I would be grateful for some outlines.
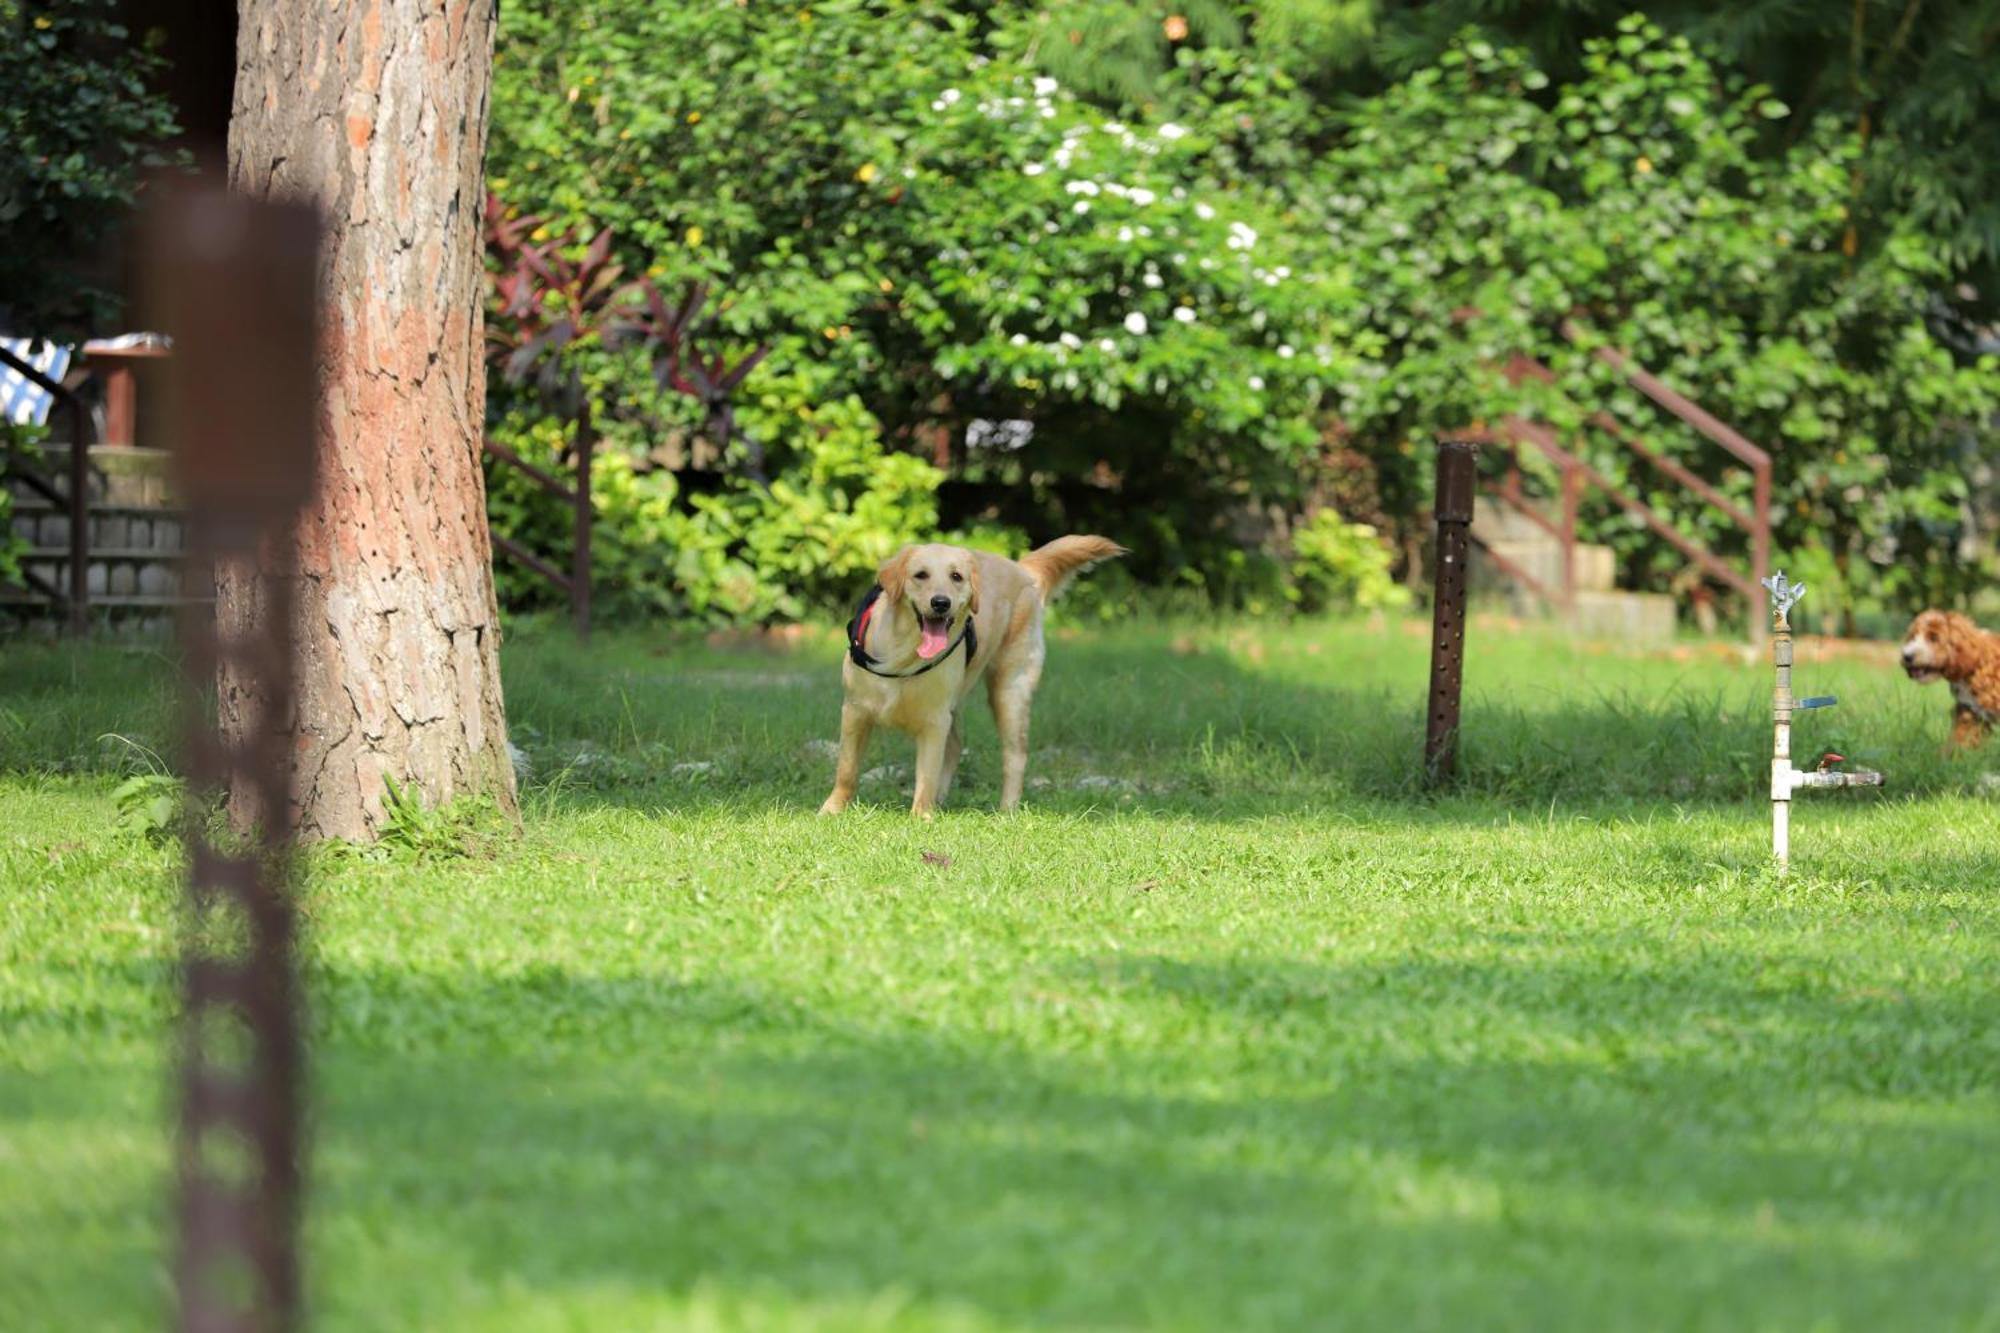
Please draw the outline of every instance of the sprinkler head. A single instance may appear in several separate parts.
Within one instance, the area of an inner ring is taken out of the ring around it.
[[[1788,616],[1790,609],[1806,594],[1805,582],[1791,583],[1780,569],[1762,581],[1762,585],[1770,592],[1774,613],[1779,616]]]

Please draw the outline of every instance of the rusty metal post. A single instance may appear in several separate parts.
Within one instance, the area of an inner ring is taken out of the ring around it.
[[[89,552],[90,520],[89,487],[90,465],[84,418],[80,405],[71,397],[72,436],[68,462],[69,556],[68,627],[71,635],[82,636],[89,631]]]
[[[1431,663],[1424,757],[1425,777],[1432,785],[1449,781],[1455,776],[1464,660],[1470,531],[1474,511],[1476,444],[1459,441],[1439,441],[1437,457],[1435,514],[1437,526],[1437,542]]]
[[[190,893],[183,949],[175,1262],[178,1329],[183,1333],[286,1333],[299,1324],[301,1300],[297,1251],[302,1173],[301,1115],[304,1051],[293,951],[296,918],[288,887],[293,815],[287,730],[295,722],[294,531],[315,480],[315,333],[318,221],[313,211],[204,189],[162,200],[149,224],[149,268],[164,324],[177,342],[165,389],[171,453],[195,571],[234,561],[256,572],[261,604],[230,636],[204,604],[182,608]],[[241,735],[220,735],[207,707],[223,668],[253,682],[261,707]],[[213,839],[206,817],[232,789],[255,819],[246,835]]]
[[[1752,579],[1759,585],[1766,585],[1770,574],[1772,468],[1768,457],[1753,464],[1753,484]],[[1754,598],[1749,603],[1748,615],[1753,646],[1761,646],[1767,636],[1765,623]]]
[[[573,518],[574,526],[573,559],[570,588],[576,631],[580,639],[588,640],[591,626],[591,547],[593,516],[591,478],[595,439],[593,420],[589,400],[585,397],[579,413],[576,438],[577,478],[573,489],[574,503]]]

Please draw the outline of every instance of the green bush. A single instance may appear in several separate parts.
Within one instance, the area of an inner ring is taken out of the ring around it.
[[[1039,429],[1017,489],[1037,503],[1002,515],[971,508],[943,516],[959,527],[982,521],[1044,532],[1099,526],[1134,547],[1136,565],[1162,581],[1220,574],[1228,546],[1212,529],[1226,505],[1290,490],[1318,435],[1313,414],[1343,340],[1325,285],[1305,281],[1313,238],[1285,225],[1283,198],[1242,170],[1220,170],[1240,107],[1215,103],[1200,121],[1123,122],[1038,73],[1020,47],[1012,9],[978,25],[943,3],[860,3],[795,9],[543,0],[507,10],[496,77],[493,188],[523,211],[616,228],[627,265],[667,283],[705,279],[721,293],[714,328],[726,337],[781,347],[752,380],[808,361],[832,400],[855,394],[893,442],[933,428],[957,435],[971,418],[1032,415]],[[1102,466],[1122,480],[1102,513],[1067,511],[1054,484]],[[630,402],[650,396],[637,371],[603,356],[598,383]]]
[[[13,497],[11,488],[0,484],[0,586],[19,582],[22,570],[20,561],[30,544],[13,530]],[[45,427],[0,420],[0,465],[15,456],[32,457],[42,436],[47,432]]]
[[[1391,573],[1392,555],[1372,525],[1348,521],[1331,509],[1321,509],[1292,533],[1293,557],[1289,567],[1288,597],[1302,610],[1351,609],[1372,610],[1404,607],[1410,602],[1410,591],[1395,581]]]
[[[1681,531],[1743,560],[1749,539],[1581,419],[1584,408],[1602,404],[1634,433],[1710,476],[1724,458],[1611,375],[1593,354],[1598,346],[1620,347],[1774,454],[1776,551],[1826,550],[1861,603],[1955,600],[1996,572],[1957,555],[1971,452],[1991,446],[2000,382],[1993,360],[1961,365],[1927,325],[1926,312],[1951,273],[1933,237],[1878,221],[1881,244],[1851,257],[1843,252],[1858,142],[1850,128],[1827,121],[1786,129],[1787,109],[1761,88],[1732,80],[1688,46],[1635,17],[1612,39],[1588,43],[1577,83],[1555,88],[1519,54],[1469,36],[1427,68],[1353,110],[1348,143],[1319,163],[1309,215],[1369,294],[1364,337],[1375,367],[1339,388],[1339,403],[1360,447],[1379,459],[1440,427],[1522,409],[1545,418],[1602,470],[1668,514]],[[1615,546],[1627,577],[1664,587],[1686,562],[1669,544],[1599,497],[1585,510],[1586,537]],[[1558,373],[1557,392],[1503,384],[1498,367],[1515,350],[1535,355]],[[1420,494],[1429,451],[1401,451],[1401,491]],[[1723,490],[1747,509],[1750,481],[1740,470]],[[1577,315],[1582,342],[1566,340],[1557,325]],[[1481,312],[1462,326],[1453,312]]]
[[[853,601],[879,567],[903,542],[938,532],[937,490],[943,474],[925,459],[885,450],[879,425],[855,395],[819,398],[807,374],[771,372],[751,381],[753,392],[738,408],[741,427],[764,443],[772,472],[768,488],[737,475],[721,475],[718,489],[690,495],[672,470],[643,466],[643,457],[615,444],[596,454],[591,478],[596,517],[594,591],[613,611],[661,612],[708,623],[781,621],[830,612]],[[512,470],[488,463],[489,508],[496,529],[566,555],[570,544],[568,511]],[[495,437],[542,467],[557,471],[566,443],[562,429],[547,419],[519,414],[498,426]],[[497,570],[501,599],[518,610],[548,603],[547,587],[508,561]],[[989,548],[1021,550],[1012,533],[989,528],[960,538]]]
[[[99,248],[123,220],[137,197],[140,171],[177,160],[160,146],[178,132],[170,104],[145,86],[161,62],[155,51],[135,42],[119,21],[115,0],[66,0],[59,5],[0,0],[0,184],[0,226],[7,240],[0,248],[0,324],[15,332],[64,337],[98,330],[114,316],[119,302],[97,273]]]
[[[1594,346],[1618,346],[1774,453],[1778,553],[1823,553],[1860,609],[1959,597],[2000,570],[1959,557],[1968,459],[1991,448],[2000,372],[1955,358],[1925,317],[1955,273],[1940,241],[1892,217],[1875,218],[1847,254],[1860,140],[1851,125],[1794,119],[1776,99],[1638,17],[1584,48],[1574,77],[1558,83],[1522,54],[1470,32],[1430,64],[1365,99],[1318,98],[1254,42],[1175,45],[1171,97],[1116,113],[1048,77],[1036,6],[992,5],[973,17],[943,0],[863,0],[819,6],[658,6],[647,0],[533,0],[507,9],[495,82],[494,187],[519,209],[617,228],[623,263],[665,282],[708,280],[720,294],[712,335],[778,348],[745,388],[787,406],[743,411],[740,424],[775,456],[768,493],[731,479],[701,493],[647,469],[658,432],[689,429],[685,406],[660,405],[643,367],[603,350],[578,353],[598,403],[634,405],[633,420],[605,426],[648,513],[637,541],[652,562],[619,578],[643,600],[717,618],[784,616],[820,601],[867,546],[974,519],[1035,533],[1099,529],[1135,548],[1125,573],[1223,605],[1283,605],[1292,594],[1258,516],[1304,510],[1327,486],[1328,437],[1369,466],[1392,550],[1410,550],[1426,509],[1432,436],[1517,411],[1538,417],[1690,536],[1747,565],[1748,538],[1584,422],[1596,406],[1704,476],[1721,477],[1721,456],[1604,370]],[[1585,506],[1583,536],[1616,547],[1628,583],[1673,587],[1686,560],[1600,495]],[[935,429],[955,438],[970,418],[1033,420],[1024,450],[955,459],[952,492],[903,450]],[[1552,367],[1555,386],[1508,383],[1501,367],[1518,351]],[[798,409],[831,416],[801,433]],[[1721,488],[1747,505],[1747,478]]]

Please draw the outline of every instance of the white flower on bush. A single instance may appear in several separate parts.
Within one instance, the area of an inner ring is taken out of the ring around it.
[[[1277,349],[1277,355],[1282,359],[1291,359],[1295,354],[1295,350],[1290,344],[1281,344]]]
[[[940,109],[957,103],[961,97],[960,91],[955,88],[946,88],[939,96],[935,105]]]
[[[1073,211],[1079,215],[1088,213],[1091,206],[1087,200],[1078,200],[1073,207]]]
[[[1182,323],[1193,323],[1197,318],[1196,313],[1191,307],[1184,305],[1177,305],[1172,312],[1173,318]]]
[[[1154,203],[1157,197],[1153,191],[1140,187],[1130,189],[1128,197],[1133,204],[1140,206],[1146,206]]]
[[[1058,341],[1064,348],[1075,349],[1080,348],[1082,344],[1081,338],[1071,332],[1065,332],[1059,335]]]
[[[1126,186],[1116,182],[1108,182],[1103,187],[1106,194],[1115,197],[1125,197],[1129,192]]]
[[[1265,387],[1265,382],[1261,376],[1253,375],[1248,378],[1247,383],[1249,388],[1254,391],[1263,391]]]
[[[1122,243],[1130,243],[1135,239],[1135,235],[1133,231],[1130,227],[1121,227],[1117,234],[1117,239]]]
[[[1194,206],[1194,210],[1198,218],[1205,220],[1212,220],[1216,215],[1213,207],[1204,202],[1197,202]]]
[[[1187,131],[1184,127],[1172,122],[1167,122],[1159,126],[1157,132],[1159,137],[1170,140],[1176,140],[1185,136]]]
[[[1037,176],[1043,173],[1046,168],[1042,162],[1028,162],[1022,168],[1022,173],[1027,176]]]
[[[1107,353],[1115,352],[1116,346],[1115,341],[1107,337],[1099,340],[1099,349]]]
[[[1027,336],[1023,333],[1016,332],[1009,340],[1010,345],[1018,347],[1027,345],[1028,340]]]
[[[1124,133],[1126,128],[1122,123],[1115,121],[1109,121],[1102,124],[1100,127],[1103,132],[1111,134],[1120,134]]]
[[[1288,266],[1280,265],[1274,269],[1275,274],[1282,279],[1287,279],[1292,275],[1292,271]]]
[[[1145,316],[1142,312],[1132,311],[1124,318],[1124,328],[1133,335],[1142,335],[1146,333],[1149,326]]]
[[[1066,183],[1065,188],[1068,193],[1095,196],[1099,194],[1100,190],[1099,186],[1094,182],[1086,180],[1073,180]]]
[[[1033,91],[1037,97],[1049,97],[1057,91],[1059,85],[1057,79],[1046,77],[1038,77],[1033,80]]]
[[[1163,280],[1157,272],[1149,271],[1142,276],[1142,282],[1147,288],[1158,289],[1163,285]]]
[[[1229,223],[1229,235],[1226,242],[1231,249],[1247,250],[1254,246],[1257,239],[1256,231],[1240,221]]]

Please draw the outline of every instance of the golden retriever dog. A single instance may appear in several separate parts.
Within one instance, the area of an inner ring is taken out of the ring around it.
[[[1969,747],[1978,746],[2000,718],[2000,634],[1982,630],[1965,615],[1932,609],[1922,612],[1913,620],[1901,651],[1901,662],[1910,679],[1921,684],[1942,679],[1950,684],[1955,703],[1952,744]]]
[[[949,792],[962,750],[962,712],[974,688],[983,678],[1002,746],[1002,811],[1018,807],[1024,782],[1030,705],[1045,658],[1043,610],[1075,575],[1126,550],[1101,536],[1071,535],[1053,541],[1016,560],[948,545],[906,546],[880,569],[877,582],[851,623],[836,777],[821,814],[838,814],[853,801],[865,748],[876,726],[885,724],[912,734],[916,741],[914,815],[927,818]]]

